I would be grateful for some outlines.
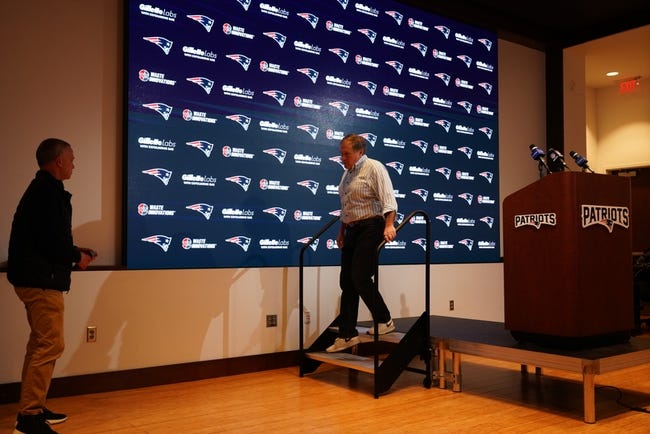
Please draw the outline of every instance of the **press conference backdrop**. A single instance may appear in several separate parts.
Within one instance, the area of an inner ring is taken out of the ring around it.
[[[127,177],[125,246],[128,269],[297,266],[303,244],[341,211],[337,187],[344,170],[339,155],[339,141],[351,131],[366,137],[368,155],[384,163],[392,180],[399,208],[398,223],[415,210],[425,210],[431,218],[431,245],[426,246],[425,220],[418,214],[380,254],[382,264],[423,263],[424,249],[429,249],[432,263],[497,262],[499,255],[497,35],[392,1],[304,0],[221,0],[153,0],[127,2],[126,98]],[[340,255],[335,242],[338,223],[306,250],[306,265],[337,265]]]

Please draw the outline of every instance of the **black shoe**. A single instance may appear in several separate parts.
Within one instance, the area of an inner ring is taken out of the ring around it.
[[[43,414],[47,423],[51,425],[61,423],[67,420],[67,415],[60,413],[55,413],[44,407],[43,410],[42,414]]]
[[[31,415],[18,415],[16,425],[14,430],[14,434],[56,434],[56,431],[53,430],[46,421],[44,414]]]

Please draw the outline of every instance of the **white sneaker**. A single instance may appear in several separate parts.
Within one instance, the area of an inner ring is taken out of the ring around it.
[[[381,335],[387,334],[394,331],[395,327],[394,323],[392,319],[391,319],[386,323],[379,323],[378,326],[378,330],[379,330],[378,334]],[[374,335],[375,331],[374,326],[367,331],[367,334]]]
[[[356,345],[360,343],[360,338],[357,336],[350,338],[336,338],[334,342],[331,346],[326,349],[326,352],[330,353],[335,352],[339,352]]]

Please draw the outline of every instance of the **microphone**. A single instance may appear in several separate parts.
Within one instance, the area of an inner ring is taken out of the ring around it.
[[[594,173],[592,169],[588,166],[588,160],[576,152],[572,150],[569,153],[571,157],[575,160],[576,164],[584,170],[582,171],[588,171],[592,173]]]
[[[571,170],[566,164],[563,156],[561,152],[553,148],[548,148],[548,155],[550,159],[548,163],[551,168],[553,172],[560,172],[565,169]]]
[[[544,151],[537,147],[533,143],[528,147],[531,151],[531,156],[534,160],[538,161],[539,167],[540,177],[542,177],[542,167],[546,169],[547,173],[548,174],[552,173],[544,158],[545,154]]]

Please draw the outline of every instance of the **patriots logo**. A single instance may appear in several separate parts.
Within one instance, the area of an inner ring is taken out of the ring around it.
[[[286,209],[279,207],[269,207],[271,208],[264,209],[263,212],[274,215],[282,223],[286,215],[287,211]]]
[[[168,120],[173,108],[170,106],[163,103],[149,103],[147,104],[143,104],[143,108],[144,107],[154,110],[160,114],[165,120]]]
[[[208,33],[210,32],[212,27],[214,23],[214,20],[206,16],[202,15],[187,15],[187,17],[197,22],[203,26]]]
[[[428,143],[426,141],[422,140],[415,140],[410,143],[418,147],[424,153],[422,154],[426,153],[427,147],[428,147]]]
[[[486,171],[484,171],[479,173],[479,175],[483,177],[491,184],[494,176],[492,172]]]
[[[364,28],[360,29],[358,29],[358,31],[368,37],[369,40],[374,44],[377,34],[376,32],[370,29]]]
[[[249,8],[251,3],[251,0],[237,0],[238,3],[243,7],[245,11],[248,11]]]
[[[439,25],[434,27],[441,32],[447,40],[450,34],[450,29],[445,26]]]
[[[296,127],[306,132],[307,132],[315,141],[317,136],[319,129],[318,127],[310,124],[303,124],[305,125],[300,125]]]
[[[140,240],[158,245],[164,252],[167,252],[169,247],[171,243],[172,238],[165,235],[153,235],[148,237],[143,238]]]
[[[426,55],[426,51],[427,53],[428,48],[425,44],[417,42],[413,43],[410,44],[410,45],[418,50],[422,55],[424,58]]]
[[[471,251],[474,243],[475,242],[471,239],[468,238],[461,240],[457,243],[464,245],[468,248],[469,251]]]
[[[376,90],[377,86],[378,85],[373,82],[369,81],[359,81],[358,84],[364,87],[373,95],[374,95]]]
[[[458,150],[466,155],[468,159],[472,159],[471,158],[473,151],[473,149],[469,147],[466,146],[458,148]]]
[[[490,216],[487,216],[480,218],[480,221],[485,223],[486,224],[491,228],[493,227],[494,219],[494,218]]]
[[[393,60],[388,60],[390,61],[386,61],[385,63],[394,68],[398,75],[402,75],[401,74],[403,68],[403,64],[401,62]]]
[[[333,52],[332,53],[337,55],[344,63],[346,63],[349,56],[349,52],[341,48],[332,48],[327,51]]]
[[[428,195],[428,191],[425,189],[420,188],[413,190],[410,192],[418,196],[425,202],[426,202]]]
[[[426,105],[426,102],[428,97],[427,93],[426,93],[422,91],[414,91],[410,93],[421,101],[423,105]]]
[[[398,225],[402,223],[404,220],[405,215],[403,213],[397,212],[396,215],[395,220]]]
[[[426,242],[426,238],[420,238],[413,240],[410,242],[419,246],[425,251],[426,251],[427,247]]]
[[[319,73],[319,72],[311,68],[300,68],[296,70],[305,75],[309,78],[311,79],[312,83],[316,83]]]
[[[196,141],[186,142],[186,145],[193,147],[201,151],[209,158],[214,146],[212,143],[206,141],[198,140]]]
[[[492,91],[493,87],[492,84],[491,84],[487,82],[482,82],[477,84],[484,89],[488,95],[490,95]]]
[[[385,114],[391,117],[400,125],[401,125],[404,115],[401,113],[397,111],[390,111]]]
[[[462,107],[466,110],[468,114],[471,113],[472,105],[470,102],[466,101],[461,101],[457,102],[457,104]]]
[[[226,55],[226,57],[239,63],[245,71],[247,71],[251,63],[251,58],[248,57],[242,54],[228,54],[230,55]]]
[[[343,115],[344,116],[346,116],[349,108],[349,104],[339,101],[334,101],[329,103],[329,105],[339,110]]]
[[[153,168],[151,169],[143,170],[142,173],[153,176],[159,179],[164,185],[168,185],[172,175],[172,171],[167,170],[162,168]]]
[[[198,204],[194,204],[186,206],[185,208],[190,210],[195,211],[201,214],[205,217],[206,220],[209,220],[213,211],[213,206],[208,204],[202,203],[196,203]]]
[[[372,147],[374,147],[377,139],[377,137],[375,134],[371,133],[360,133],[362,134],[358,134],[365,139],[370,143]]]
[[[472,58],[467,55],[458,55],[457,58],[465,63],[468,68],[470,67],[472,62]]]
[[[385,13],[390,16],[396,21],[398,25],[401,25],[402,19],[403,21],[403,15],[400,13],[396,11],[386,11]]]
[[[479,38],[478,41],[483,44],[488,51],[490,51],[492,46],[492,41],[484,38]]]
[[[447,120],[442,119],[440,120],[436,120],[435,123],[439,125],[443,128],[444,128],[447,133],[448,133],[451,126],[451,122]]]
[[[435,170],[435,171],[441,174],[448,180],[450,179],[451,171],[452,170],[446,167],[441,167],[436,169]]]
[[[297,182],[297,184],[306,188],[311,191],[313,195],[316,195],[319,185],[320,184],[316,181],[310,180],[305,180]]]
[[[264,32],[263,34],[268,37],[274,40],[280,47],[281,48],[283,48],[287,38],[286,36],[278,32]]]
[[[210,94],[214,84],[214,81],[204,77],[190,77],[185,80],[194,83],[200,86],[207,93],[205,94]]]
[[[329,212],[328,214],[333,216],[340,217],[341,211],[339,208],[338,210],[334,210]]]
[[[232,114],[234,115],[230,115],[226,116],[226,118],[236,122],[246,131],[247,131],[251,121],[251,118],[247,116],[240,114]]]
[[[435,76],[439,78],[448,86],[450,82],[451,76],[445,73],[436,73]]]
[[[251,181],[251,180],[252,179],[242,175],[235,175],[237,176],[233,176],[225,178],[227,181],[232,182],[237,184],[245,191],[247,191]]]
[[[319,19],[319,17],[313,14],[309,13],[297,13],[297,15],[304,19],[315,29]]]
[[[392,162],[386,163],[386,166],[390,167],[396,170],[399,175],[401,175],[404,167],[404,164],[400,162],[396,161],[394,161]]]
[[[143,39],[149,42],[153,43],[163,50],[163,51],[167,56],[172,48],[173,42],[163,37],[155,36],[153,37],[143,37]]]
[[[343,168],[344,168],[344,166],[342,162],[342,160],[340,156],[333,156],[335,157],[330,157],[329,160],[330,161],[337,163]]]
[[[240,247],[241,247],[246,253],[250,245],[251,239],[251,238],[243,236],[235,236],[228,238],[224,241],[238,245]]]
[[[265,95],[270,96],[276,100],[280,106],[284,106],[283,105],[286,99],[287,94],[283,92],[278,90],[268,90],[263,92]]]
[[[307,244],[311,242],[313,238],[309,237],[305,237],[298,240],[297,241],[303,244]],[[316,239],[310,244],[310,248],[315,252],[317,249],[319,241],[319,239]]]
[[[263,150],[263,152],[276,158],[281,164],[283,163],[286,156],[287,152],[279,148],[269,148],[271,149],[267,149]]]
[[[436,215],[436,219],[441,221],[449,227],[451,223],[453,217],[447,214],[442,214],[437,216]]]
[[[458,197],[464,199],[470,206],[472,203],[473,199],[473,195],[470,193],[462,193],[458,195]]]
[[[341,5],[344,10],[347,8],[348,4],[348,1],[350,0],[337,0],[340,5]]]
[[[478,129],[482,132],[489,138],[487,139],[491,139],[491,138],[493,131],[491,128],[487,127],[482,127]]]

